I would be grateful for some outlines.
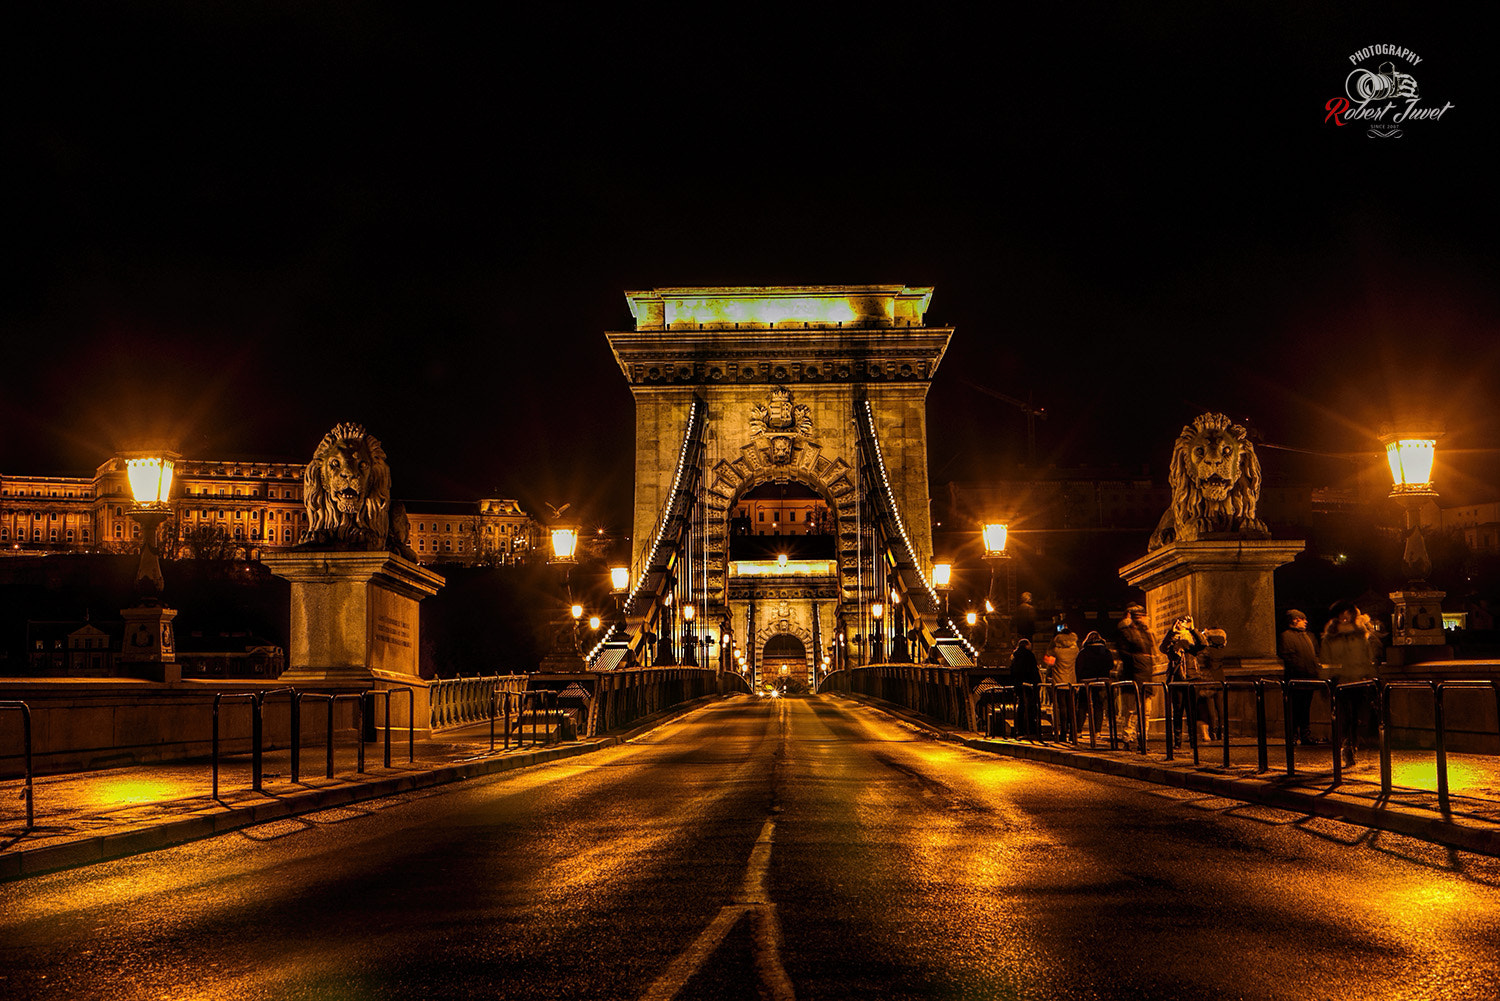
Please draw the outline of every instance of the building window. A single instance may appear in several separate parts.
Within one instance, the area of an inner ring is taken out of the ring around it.
[[[283,537],[283,541],[288,542],[292,542],[292,530],[288,528],[289,529],[284,529]]]
[[[117,524],[114,527],[114,537],[117,539],[123,539],[123,529],[121,525]]]
[[[443,547],[444,551],[451,551],[452,547],[451,540],[444,540]]]

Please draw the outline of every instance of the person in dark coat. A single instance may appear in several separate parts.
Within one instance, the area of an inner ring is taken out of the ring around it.
[[[1307,629],[1308,620],[1306,614],[1296,608],[1286,611],[1287,628],[1278,636],[1278,655],[1284,666],[1284,681],[1320,679],[1320,666],[1315,638]],[[1314,694],[1313,687],[1303,685],[1289,686],[1293,731],[1302,744],[1309,745],[1317,743],[1310,730],[1310,712]]]
[[[1137,602],[1127,606],[1127,616],[1119,625],[1118,647],[1122,661],[1122,679],[1144,685],[1151,683],[1153,679],[1156,644],[1148,626],[1145,607]],[[1137,700],[1132,694],[1122,718],[1122,730],[1127,740],[1131,738],[1131,710],[1135,710],[1140,728],[1144,731],[1149,719],[1149,691],[1140,689],[1139,706],[1135,705]]]
[[[1086,635],[1074,664],[1077,679],[1080,684],[1092,681],[1108,680],[1114,668],[1114,657],[1103,637],[1096,631],[1091,631]],[[1090,704],[1090,720],[1093,733],[1098,734],[1101,723],[1104,692],[1102,685],[1089,688]]]
[[[1038,686],[1041,680],[1037,659],[1032,649],[1030,640],[1023,638],[1018,641],[1010,662],[1010,684],[1016,688],[1017,730],[1022,735],[1034,735],[1040,732]]]
[[[1207,643],[1196,628],[1191,617],[1185,616],[1176,620],[1165,636],[1159,648],[1168,659],[1167,684],[1206,681],[1207,677],[1198,662],[1198,657],[1207,647]],[[1171,691],[1169,702],[1169,728],[1174,747],[1180,747],[1183,720],[1189,715],[1190,701],[1193,709],[1198,712],[1198,736],[1201,743],[1209,741],[1208,719],[1200,703],[1201,696],[1195,691],[1177,689]]]

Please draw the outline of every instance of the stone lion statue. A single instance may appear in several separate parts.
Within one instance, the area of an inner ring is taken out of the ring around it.
[[[1246,430],[1223,414],[1204,413],[1183,428],[1175,443],[1170,468],[1171,503],[1148,542],[1148,552],[1176,542],[1195,541],[1209,535],[1229,535],[1244,538],[1269,538],[1269,530],[1255,515],[1262,479],[1260,464]]]
[[[299,542],[299,547],[351,551],[388,551],[412,560],[417,557],[408,544],[409,528],[403,506],[390,502],[390,473],[385,452],[379,440],[357,423],[341,423],[328,432],[318,445],[304,473],[304,500],[309,526]]]

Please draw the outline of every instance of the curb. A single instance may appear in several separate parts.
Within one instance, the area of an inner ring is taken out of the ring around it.
[[[507,756],[444,766],[324,789],[311,790],[252,805],[230,807],[126,831],[92,835],[52,845],[16,849],[0,854],[0,883],[167,848],[267,822],[339,806],[462,781],[587,754],[625,743],[719,697],[705,696],[650,717],[626,732]]]
[[[1376,806],[1365,799],[1336,792],[1311,792],[1287,788],[1272,780],[1239,778],[1197,771],[1167,769],[1148,762],[1129,761],[1035,745],[998,743],[938,728],[922,718],[855,696],[844,696],[933,733],[939,739],[984,752],[1198,791],[1226,798],[1341,821],[1373,829],[1391,832],[1480,854],[1500,856],[1500,826],[1480,821],[1461,823],[1424,810],[1403,806]]]

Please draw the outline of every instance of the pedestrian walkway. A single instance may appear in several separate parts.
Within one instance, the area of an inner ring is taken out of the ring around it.
[[[1076,745],[1070,741],[987,737],[937,723],[897,706],[856,695],[846,696],[874,706],[976,750],[1196,790],[1226,798],[1345,821],[1362,826],[1399,833],[1467,850],[1500,856],[1500,758],[1490,755],[1448,753],[1449,810],[1440,810],[1435,750],[1393,749],[1391,796],[1383,795],[1378,749],[1362,749],[1354,766],[1344,766],[1336,781],[1331,745],[1294,746],[1294,774],[1287,774],[1285,743],[1269,743],[1266,772],[1259,771],[1259,747],[1254,738],[1232,737],[1227,767],[1221,743],[1200,746],[1197,764],[1187,741],[1168,760],[1160,731],[1148,738],[1146,754],[1122,741],[1112,750],[1105,729],[1091,747],[1087,730]]]
[[[218,798],[213,796],[213,771],[209,760],[159,763],[37,777],[33,782],[34,828],[25,830],[24,779],[0,779],[0,881],[63,869],[166,847],[282,817],[293,816],[586,753],[616,744],[691,707],[691,703],[647,721],[625,735],[548,744],[526,732],[527,744],[505,749],[499,737],[492,752],[488,723],[417,739],[409,750],[405,733],[394,735],[390,767],[384,767],[384,744],[365,744],[365,772],[358,772],[354,745],[337,748],[333,778],[328,777],[323,747],[303,747],[297,783],[292,781],[291,751],[283,748],[263,756],[261,792],[253,790],[251,755],[241,753],[220,762]]]

